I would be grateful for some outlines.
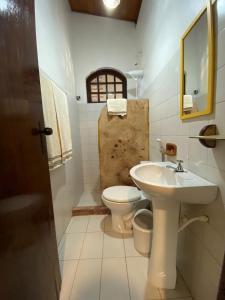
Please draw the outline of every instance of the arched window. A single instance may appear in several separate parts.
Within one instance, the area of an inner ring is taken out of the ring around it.
[[[108,68],[103,68],[105,69],[100,69],[92,73],[88,76],[86,80],[87,96],[88,103],[99,103],[106,102],[107,98],[120,98],[127,98],[127,80],[125,76],[120,72],[114,69]]]

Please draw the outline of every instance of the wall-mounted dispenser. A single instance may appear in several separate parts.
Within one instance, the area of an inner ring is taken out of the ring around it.
[[[127,79],[131,79],[135,80],[136,84],[136,99],[138,99],[140,95],[139,94],[140,82],[142,79],[144,75],[144,71],[142,70],[130,70],[132,71],[125,72],[125,77],[126,75]]]

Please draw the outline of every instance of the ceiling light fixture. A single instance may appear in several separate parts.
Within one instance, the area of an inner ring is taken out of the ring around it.
[[[114,9],[120,4],[120,0],[103,0],[104,5],[108,8],[110,9]]]

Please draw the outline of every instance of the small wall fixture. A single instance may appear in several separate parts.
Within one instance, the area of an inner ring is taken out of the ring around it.
[[[199,139],[200,143],[204,146],[208,148],[215,148],[216,146],[216,142],[219,140],[225,140],[225,135],[219,135],[217,131],[217,128],[215,124],[211,124],[213,125],[208,125],[202,128],[198,136],[191,136],[188,138],[192,138]]]
[[[140,82],[143,78],[144,74],[144,71],[142,70],[130,70],[132,71],[125,72],[125,77],[126,75],[127,79],[131,79],[135,80],[136,84],[136,98],[137,100],[140,95],[139,94],[139,88]]]
[[[176,156],[177,152],[177,146],[174,144],[170,143],[166,143],[166,149],[165,154],[169,156]]]

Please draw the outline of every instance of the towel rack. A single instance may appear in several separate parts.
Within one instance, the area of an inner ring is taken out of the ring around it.
[[[40,68],[39,67],[39,72],[42,73],[43,73],[43,74],[46,78],[54,83],[59,89],[63,91],[66,95],[67,96],[73,99],[77,99],[76,98],[75,94],[74,96],[70,95],[67,91],[60,86],[58,85],[60,84],[56,83],[56,81],[51,78],[47,73]]]
[[[189,138],[199,139],[200,143],[204,146],[208,148],[215,148],[216,146],[216,142],[219,140],[225,140],[225,135],[221,135],[217,133],[217,126],[214,124],[210,124],[212,125],[208,125],[202,128],[198,136],[190,136]]]

